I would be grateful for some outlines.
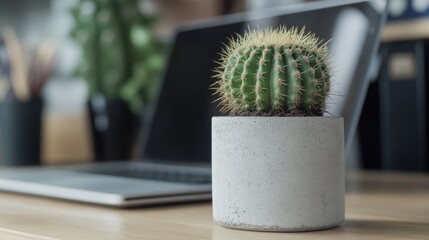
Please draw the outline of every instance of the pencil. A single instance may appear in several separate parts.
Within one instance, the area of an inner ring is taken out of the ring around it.
[[[30,97],[30,90],[29,83],[27,79],[27,70],[25,58],[23,50],[21,45],[19,41],[13,28],[6,28],[4,31],[3,36],[8,55],[9,55],[11,71],[10,76],[12,89],[18,101],[27,101]]]
[[[56,48],[54,44],[47,42],[43,42],[40,46],[37,51],[36,56],[36,69],[37,69],[35,78],[32,84],[32,90],[33,94],[37,96],[40,95],[40,92],[46,82],[53,71],[55,55],[56,55]]]

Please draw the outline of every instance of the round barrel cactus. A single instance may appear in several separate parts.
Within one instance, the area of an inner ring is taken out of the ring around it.
[[[301,29],[280,27],[276,29],[269,28],[261,30],[250,30],[243,36],[237,35],[237,39],[232,39],[221,54],[221,58],[215,76],[217,80],[214,87],[219,97],[218,101],[222,107],[221,111],[228,112],[232,115],[294,116],[315,116],[322,115],[325,110],[325,100],[330,90],[330,76],[327,65],[328,58],[327,47],[314,34]]]

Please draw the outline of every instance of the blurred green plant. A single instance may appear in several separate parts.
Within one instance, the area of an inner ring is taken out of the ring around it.
[[[155,12],[151,10],[147,0],[77,0],[75,5],[71,7],[70,11],[75,23],[70,35],[82,47],[82,56],[75,74],[87,80],[90,96],[101,94],[108,100],[120,99],[126,102],[133,113],[140,114],[141,110],[153,97],[155,81],[163,65],[163,45],[154,34],[153,28],[156,18]]]

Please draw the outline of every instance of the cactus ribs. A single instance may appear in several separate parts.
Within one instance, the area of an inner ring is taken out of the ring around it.
[[[325,110],[325,99],[329,93],[330,83],[330,76],[327,65],[328,57],[326,43],[322,43],[313,33],[306,33],[304,29],[299,30],[295,28],[287,29],[283,26],[276,29],[250,30],[243,36],[237,35],[237,39],[232,39],[229,45],[222,51],[219,66],[215,71],[217,80],[213,86],[219,97],[218,101],[222,112],[228,112],[232,115],[258,116],[321,116]]]

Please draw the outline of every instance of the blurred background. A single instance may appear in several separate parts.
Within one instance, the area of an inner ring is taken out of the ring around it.
[[[149,106],[157,89],[164,65],[166,53],[176,27],[185,22],[201,20],[228,14],[297,3],[301,0],[118,0],[0,0],[0,109],[0,163],[7,165],[63,164],[131,158],[136,135],[140,126],[140,112]],[[349,168],[413,171],[429,171],[427,112],[429,106],[426,95],[428,75],[426,71],[429,53],[427,39],[429,35],[429,0],[391,0],[387,25],[382,35],[382,45],[380,49],[380,65],[369,89],[356,137],[352,155],[347,163]]]
[[[100,160],[130,158],[130,141],[126,142],[122,139],[132,139],[140,126],[129,126],[123,122],[138,124],[138,114],[156,91],[158,74],[163,66],[163,59],[176,26],[184,22],[212,17],[233,12],[244,11],[250,3],[239,1],[188,0],[182,1],[152,1],[148,0],[104,1],[43,0],[39,1],[25,0],[12,1],[0,0],[0,30],[4,32],[13,28],[23,47],[27,60],[32,58],[39,45],[46,41],[56,45],[54,60],[54,68],[40,95],[44,101],[42,123],[40,162],[46,164],[69,162],[84,162],[93,159]],[[116,116],[120,126],[105,135],[124,135],[118,142],[108,143],[110,137],[97,133],[97,128],[102,130],[109,116],[103,116],[102,109],[107,102],[111,106],[111,115]],[[11,68],[6,60],[2,61],[3,77],[0,88],[3,102],[14,96],[6,96],[8,89],[13,89],[6,76]],[[4,136],[1,140],[0,151],[4,152],[13,147],[12,143],[8,144],[9,136]],[[111,147],[102,145],[126,145],[112,152],[107,152]],[[5,44],[0,44],[0,48],[5,56]],[[98,18],[94,24],[94,15]],[[110,6],[110,2],[117,6]]]

